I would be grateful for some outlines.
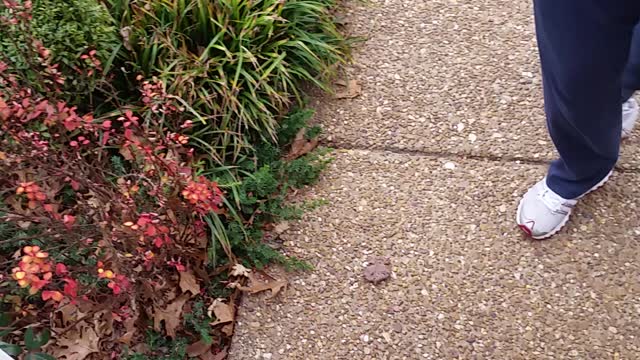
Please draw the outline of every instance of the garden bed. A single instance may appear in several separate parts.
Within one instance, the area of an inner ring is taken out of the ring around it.
[[[242,292],[280,291],[286,284],[258,270],[274,261],[292,269],[307,269],[306,263],[280,253],[266,241],[278,222],[299,217],[304,209],[318,204],[287,204],[286,198],[290,191],[313,183],[329,160],[325,151],[316,149],[320,129],[307,124],[313,112],[304,108],[302,85],[310,83],[326,90],[336,67],[348,58],[348,44],[335,27],[331,12],[336,5],[330,0],[260,1],[212,0],[114,0],[28,1],[4,0],[0,8],[0,257],[4,269],[0,286],[0,350],[23,359],[223,359],[232,332],[236,297]]]

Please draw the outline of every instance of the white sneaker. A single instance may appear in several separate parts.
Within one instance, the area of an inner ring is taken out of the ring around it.
[[[524,231],[528,236],[539,240],[548,238],[556,234],[565,226],[569,219],[573,209],[581,197],[576,199],[565,199],[554,192],[546,185],[546,177],[532,187],[523,197],[518,207],[517,214],[517,223],[520,229]],[[606,177],[587,192],[583,196],[599,188],[608,180],[612,173],[611,171]]]
[[[640,114],[640,107],[638,103],[633,97],[628,100],[622,106],[622,138],[626,138],[629,137],[635,125]]]

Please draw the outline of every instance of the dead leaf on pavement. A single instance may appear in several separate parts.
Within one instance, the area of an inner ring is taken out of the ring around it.
[[[162,323],[164,320],[165,326],[166,334],[173,339],[175,339],[177,327],[181,324],[181,318],[183,306],[190,297],[190,294],[182,294],[164,309],[160,309],[154,306],[154,330],[160,332],[162,327]]]
[[[192,295],[196,295],[200,293],[200,287],[196,279],[194,274],[190,271],[183,271],[179,273],[180,277],[179,286],[183,292],[191,292]]]
[[[250,286],[246,287],[240,286],[237,288],[242,291],[248,292],[251,294],[262,292],[267,290],[271,290],[271,294],[265,299],[271,299],[275,297],[281,290],[287,286],[288,282],[284,280],[276,280],[268,282],[263,282],[257,279],[253,274],[249,274],[248,278],[250,279]]]
[[[375,284],[376,284],[390,277],[391,271],[388,266],[388,259],[377,258],[372,260],[370,265],[367,266],[364,270],[364,276],[366,280]]]
[[[338,99],[350,99],[354,98],[358,96],[362,93],[362,88],[359,84],[357,80],[349,80],[348,82],[340,81],[335,82],[337,85],[341,85],[344,89],[336,92],[335,97]]]
[[[207,344],[204,342],[200,340],[190,345],[186,348],[187,355],[190,357],[197,357],[209,352],[212,346],[211,344]]]
[[[303,127],[297,134],[291,146],[290,151],[285,158],[287,160],[293,160],[298,158],[310,152],[317,147],[319,141],[318,137],[308,140],[306,137],[306,133],[307,129]]]
[[[235,313],[233,305],[224,303],[220,300],[216,299],[208,308],[208,313],[209,317],[215,316],[216,320],[209,325],[214,326],[221,324],[231,322],[234,320],[234,313]]]
[[[54,352],[56,359],[65,360],[83,360],[91,354],[94,353],[99,352],[98,345],[100,340],[94,329],[83,322],[76,327],[76,329],[69,331],[58,338]]]

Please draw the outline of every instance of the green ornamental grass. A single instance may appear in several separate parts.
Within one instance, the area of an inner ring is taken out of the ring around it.
[[[216,152],[221,160],[231,155],[234,160],[258,137],[275,141],[278,118],[289,106],[292,100],[301,101],[301,82],[310,82],[328,91],[328,80],[334,72],[335,65],[344,61],[348,55],[346,41],[336,28],[329,10],[335,4],[329,0],[216,0],[145,0],[141,1],[119,0],[108,0],[108,6],[113,16],[117,19],[124,42],[124,48],[121,53],[122,59],[136,71],[146,76],[157,76],[167,84],[167,92],[179,97],[200,124],[193,139],[210,153]]]

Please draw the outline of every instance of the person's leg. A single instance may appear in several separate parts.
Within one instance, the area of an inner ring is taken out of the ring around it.
[[[625,102],[634,94],[634,92],[640,89],[640,23],[635,26],[632,42],[631,49],[627,64],[625,68],[622,83],[623,90],[622,91],[622,101]]]
[[[567,221],[577,198],[592,190],[607,177],[617,161],[621,137],[621,109],[622,75],[628,58],[633,29],[640,15],[640,1],[636,0],[534,0],[537,34],[542,68],[545,106],[548,130],[561,158],[551,164],[546,178],[528,191],[519,206],[517,220],[520,227],[535,238],[546,238],[558,232]]]
[[[640,2],[633,0],[622,0],[614,2],[607,0],[535,0],[536,23],[543,75],[545,106],[549,131],[560,156],[550,167],[547,179],[549,188],[565,199],[574,199],[584,194],[603,179],[613,168],[618,158],[621,131],[620,102],[623,70],[628,59],[632,34],[640,12]]]

